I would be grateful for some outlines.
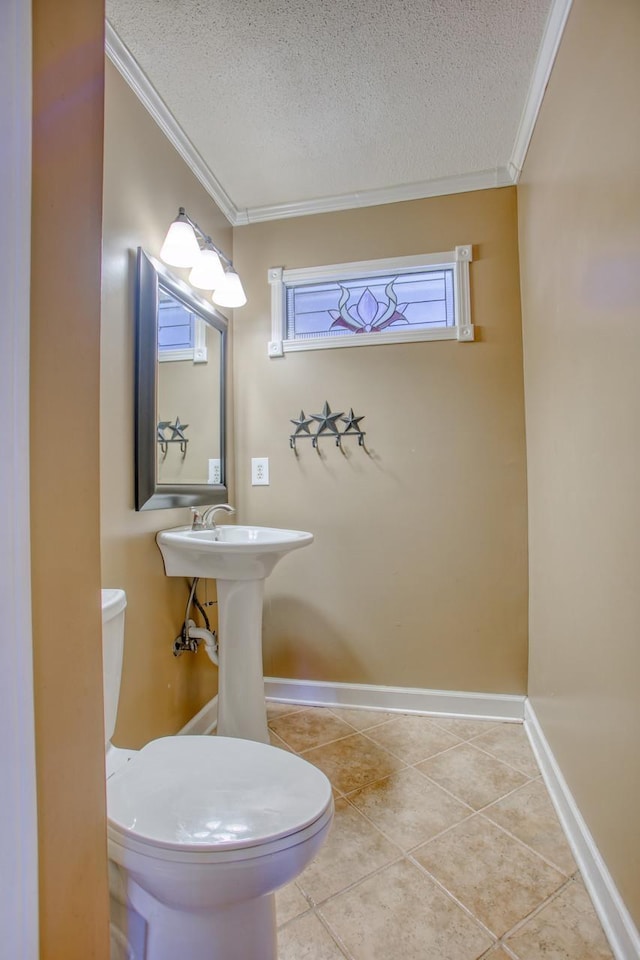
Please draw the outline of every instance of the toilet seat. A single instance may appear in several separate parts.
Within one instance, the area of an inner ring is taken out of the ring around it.
[[[127,848],[158,859],[186,862],[221,863],[265,856],[305,840],[324,828],[333,813],[332,787],[322,772],[294,754],[257,742],[232,738],[197,736],[178,736],[158,739],[148,744],[112,775],[107,783],[108,832],[110,840]]]

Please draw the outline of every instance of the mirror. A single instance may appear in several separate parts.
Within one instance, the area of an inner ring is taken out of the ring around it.
[[[211,303],[201,298],[185,283],[168,272],[164,266],[139,248],[137,255],[136,314],[136,443],[135,498],[137,511],[226,502],[228,496],[225,475],[225,370],[228,321]]]

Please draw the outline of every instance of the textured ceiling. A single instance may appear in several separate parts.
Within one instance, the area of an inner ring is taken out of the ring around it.
[[[314,200],[505,169],[509,165],[550,6],[549,0],[335,0],[106,0],[109,22],[237,209],[241,210]]]

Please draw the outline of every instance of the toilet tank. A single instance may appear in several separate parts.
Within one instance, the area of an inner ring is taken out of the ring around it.
[[[126,593],[120,589],[102,589],[102,632],[105,739],[105,746],[108,746],[115,729],[122,668],[124,640],[124,622],[126,603]]]

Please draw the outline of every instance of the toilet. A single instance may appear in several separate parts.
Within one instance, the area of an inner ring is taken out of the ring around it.
[[[274,891],[300,874],[321,847],[334,817],[331,784],[320,770],[295,755],[263,743],[226,737],[204,736],[175,736],[156,739],[137,751],[112,747],[110,741],[115,725],[122,664],[126,599],[123,590],[102,590],[108,836],[112,927],[112,959],[146,960],[277,960]]]

